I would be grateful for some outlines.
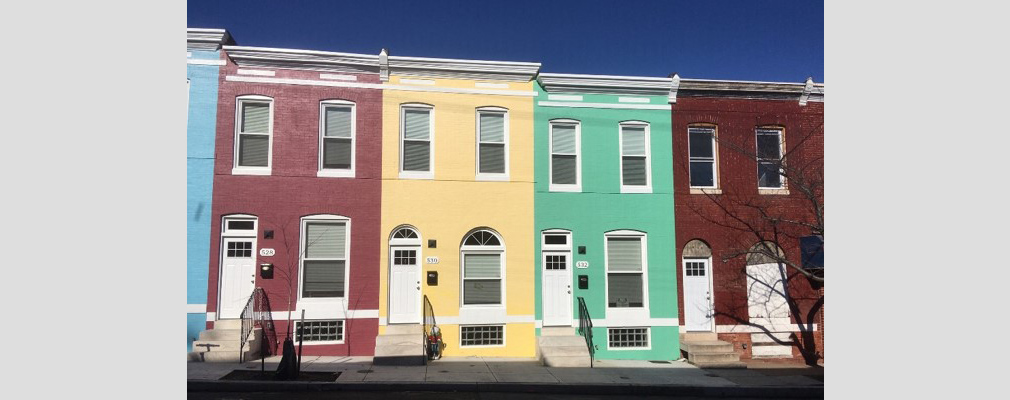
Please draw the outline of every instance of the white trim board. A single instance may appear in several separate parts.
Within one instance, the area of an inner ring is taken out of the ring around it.
[[[633,109],[654,110],[670,110],[672,109],[670,105],[632,104],[591,103],[562,102],[556,101],[538,101],[537,106],[556,107],[591,108]]]
[[[241,75],[269,76],[275,76],[275,71],[271,70],[247,69],[238,69],[236,72]]]
[[[481,325],[531,323],[537,323],[540,328],[541,321],[535,319],[535,315],[491,315],[490,318],[481,318],[478,316],[440,316],[436,315],[435,319],[438,324],[457,325]],[[388,326],[388,321],[386,317],[379,317],[379,326]]]
[[[638,319],[630,321],[626,318],[599,318],[601,319],[593,318],[592,321],[594,327],[608,328],[612,327],[616,328],[625,327],[680,327],[683,332],[683,326],[679,326],[679,318],[652,318]],[[536,328],[543,328],[542,320],[535,320]],[[577,318],[572,320],[572,327],[579,327],[579,321]]]
[[[213,65],[222,66],[227,64],[224,60],[219,60],[197,59],[187,59],[187,64],[202,65]]]
[[[199,313],[199,314],[206,313],[206,304],[187,304],[187,312],[188,314]]]
[[[338,82],[315,80],[283,78],[268,78],[232,75],[227,75],[226,81],[257,83],[287,84],[294,85],[317,86],[363,88],[387,90],[395,90],[425,92],[454,93],[461,94],[478,94],[527,97],[536,97],[536,91],[502,90],[478,89],[435,87],[427,87],[404,85],[365,83]]]
[[[336,80],[345,81],[357,81],[357,76],[352,75],[334,74],[320,73],[319,76],[320,79]]]

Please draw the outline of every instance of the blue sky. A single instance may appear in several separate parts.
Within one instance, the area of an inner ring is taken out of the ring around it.
[[[493,60],[542,62],[542,72],[620,75],[665,76],[675,72],[686,78],[800,82],[810,75],[818,82],[824,82],[824,14],[822,1],[570,1],[447,1],[437,0],[415,1],[196,1],[188,0],[187,27],[229,29],[240,45],[377,54],[382,47],[390,49],[390,55]]]

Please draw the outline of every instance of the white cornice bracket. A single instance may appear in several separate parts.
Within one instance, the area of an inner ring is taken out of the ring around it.
[[[808,77],[807,81],[806,79],[804,90],[800,97],[799,104],[801,106],[805,106],[807,103],[810,95],[813,90],[814,86],[814,82],[812,77]]]
[[[680,79],[679,74],[675,73],[671,76],[672,80],[672,85],[670,90],[669,99],[669,103],[675,104],[677,100],[677,94],[679,87],[680,83]]]
[[[384,48],[379,52],[380,76],[380,82],[389,82],[389,73],[388,50]]]

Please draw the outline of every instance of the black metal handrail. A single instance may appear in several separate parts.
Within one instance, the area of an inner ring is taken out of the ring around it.
[[[423,333],[424,337],[422,341],[424,347],[422,355],[423,354],[427,355],[431,353],[429,339],[432,333],[432,329],[436,324],[433,308],[427,296],[423,295]]]
[[[241,327],[239,353],[239,363],[244,362],[244,347],[253,331],[256,327],[260,327],[264,333],[261,339],[260,357],[265,358],[270,352],[268,346],[269,339],[271,335],[275,335],[269,302],[265,292],[262,288],[256,288],[250,296],[241,314]]]
[[[591,368],[593,367],[595,350],[593,342],[592,333],[593,324],[585,301],[583,297],[578,297],[579,317],[579,324],[578,333],[584,337],[589,351],[591,363]]]

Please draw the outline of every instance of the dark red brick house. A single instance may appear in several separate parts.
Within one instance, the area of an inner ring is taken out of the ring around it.
[[[672,111],[675,216],[679,285],[678,290],[682,332],[729,342],[740,358],[792,358],[809,362],[823,361],[823,280],[823,267],[804,266],[800,238],[819,235],[823,255],[823,204],[824,84],[744,82],[682,79],[675,75],[675,92],[671,95]]]
[[[299,329],[294,325],[304,312],[304,354],[309,355],[373,355],[378,327],[382,96],[378,55],[369,55],[229,46],[220,75],[214,182],[208,306],[208,328],[237,329],[240,314],[254,288],[262,288],[269,302],[273,327],[266,338],[271,348]]]

